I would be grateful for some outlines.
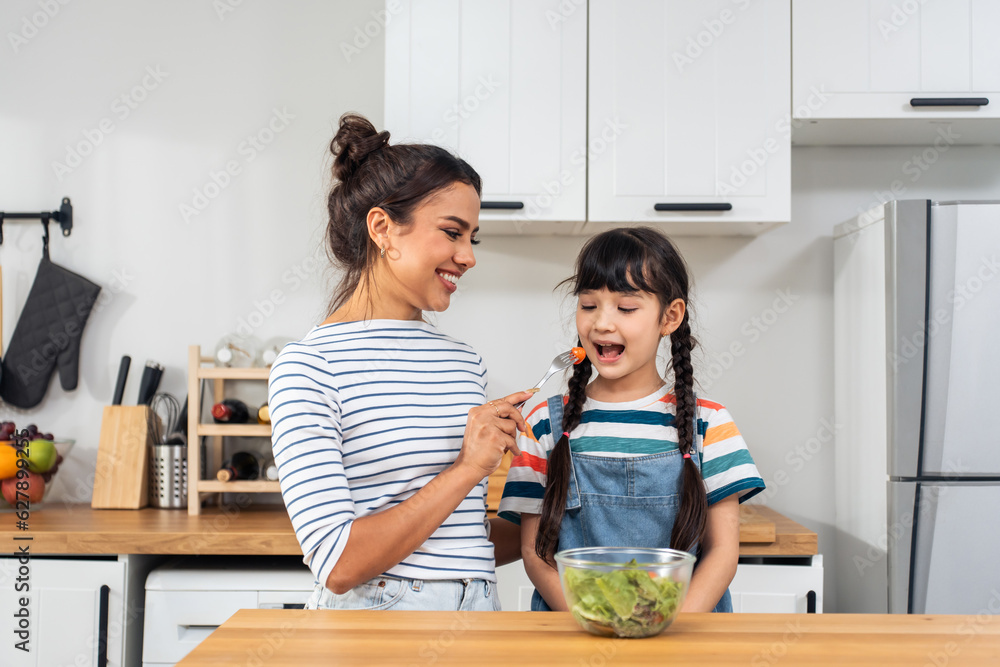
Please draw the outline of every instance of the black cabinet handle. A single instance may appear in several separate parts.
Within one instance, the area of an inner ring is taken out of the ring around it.
[[[107,657],[108,651],[108,632],[109,600],[110,588],[106,584],[100,587],[99,625],[98,629],[97,658],[97,667],[107,667],[108,661]]]
[[[985,106],[989,104],[988,98],[978,97],[980,98],[965,98],[957,97],[955,98],[912,98],[909,104],[913,107],[955,106]]]
[[[732,205],[729,203],[657,203],[653,206],[655,211],[728,211],[732,209]]]
[[[807,613],[816,614],[816,604],[817,594],[813,590],[808,591],[806,596],[807,604]]]
[[[481,201],[481,209],[513,210],[517,210],[525,208],[523,202],[517,201]]]

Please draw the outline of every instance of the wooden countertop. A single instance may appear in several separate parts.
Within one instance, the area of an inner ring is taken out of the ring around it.
[[[764,505],[745,504],[740,506],[740,556],[806,556],[818,554],[818,535],[807,528]],[[747,531],[747,527],[755,524],[773,522],[773,539],[757,539],[757,533]]]
[[[18,545],[30,543],[32,554],[105,554],[302,555],[284,506],[205,508],[200,515],[190,516],[185,509],[95,510],[88,505],[70,504],[50,504],[31,511],[26,532],[17,528],[17,518],[13,512],[0,513],[0,548],[6,553],[15,553]],[[750,556],[776,555],[789,556],[817,554],[817,537],[814,532],[762,505],[743,505],[741,509],[741,555]],[[30,542],[17,539],[31,537]]]
[[[30,549],[33,554],[98,554],[229,555],[302,555],[284,506],[218,507],[205,508],[199,516],[189,515],[186,509],[168,510],[147,508],[138,510],[118,509],[109,510],[95,509],[83,504],[52,504],[31,511],[27,531],[17,530],[14,514],[0,514],[0,548],[14,553],[15,538],[32,537]]]
[[[207,667],[211,665],[265,664],[269,667],[298,667],[302,665],[403,665],[422,664],[469,665],[629,665],[633,664],[724,665],[901,665],[1000,665],[1000,617],[834,614],[683,614],[660,636],[643,639],[610,639],[584,633],[568,613],[253,610],[240,610],[184,658],[177,667]]]

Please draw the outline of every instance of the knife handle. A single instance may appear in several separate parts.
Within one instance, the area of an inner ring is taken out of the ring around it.
[[[121,405],[127,377],[129,371],[131,359],[128,355],[124,355],[121,360],[114,394],[112,402],[112,405]]]
[[[146,365],[141,376],[137,400],[137,405],[148,405],[152,398],[152,394],[151,390],[153,381],[156,374],[156,366],[155,362],[149,361]]]

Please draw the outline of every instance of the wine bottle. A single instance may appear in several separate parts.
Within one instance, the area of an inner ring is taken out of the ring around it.
[[[264,473],[264,478],[270,481],[276,481],[279,479],[278,472],[276,465],[273,460],[266,465],[265,464]]]
[[[227,423],[236,424],[247,423],[249,420],[249,410],[245,403],[237,399],[225,399],[221,402],[213,405],[211,412],[215,423]]]
[[[271,424],[268,404],[265,404],[259,407],[257,413],[257,419],[258,423],[263,424]]]
[[[258,478],[260,474],[260,462],[257,456],[249,452],[241,451],[235,453],[224,465],[217,473],[217,480],[225,482],[236,480],[254,480]]]

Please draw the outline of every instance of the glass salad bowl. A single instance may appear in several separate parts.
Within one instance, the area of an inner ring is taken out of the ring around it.
[[[555,557],[566,602],[573,616],[583,629],[595,635],[636,638],[654,636],[664,631],[673,621],[682,605],[689,586],[696,557],[688,553],[669,549],[614,547],[588,547],[559,551]]]

